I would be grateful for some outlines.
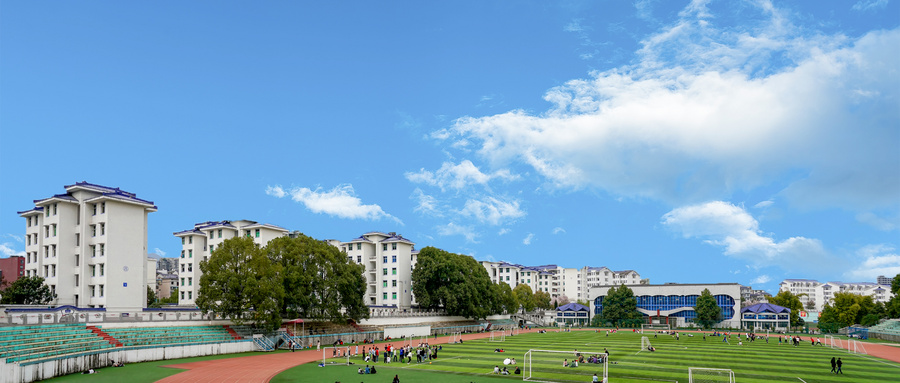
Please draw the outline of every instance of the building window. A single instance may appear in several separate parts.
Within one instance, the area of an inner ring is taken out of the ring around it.
[[[190,258],[192,258],[192,249],[188,250],[189,259]]]
[[[222,238],[222,229],[218,229],[217,233],[218,237],[218,238]]]
[[[75,286],[78,287],[80,283],[79,274],[75,274]]]
[[[248,230],[245,230],[245,233],[246,237],[250,238],[251,236],[251,232],[248,228]]]
[[[183,249],[181,252],[181,258],[185,258],[185,252]]]
[[[56,245],[52,245],[51,248],[52,253],[52,257],[56,258]]]
[[[185,264],[181,264],[180,267],[181,265],[181,272],[185,272]],[[183,283],[182,284],[183,286]]]
[[[383,268],[383,275],[388,275],[388,270],[387,268]]]
[[[383,256],[383,263],[387,263],[387,256]]]
[[[392,268],[392,275],[396,275],[397,274],[397,270],[396,268]]]
[[[188,277],[188,285],[191,286],[192,286],[192,277]]]
[[[90,265],[90,269],[91,275],[92,277],[96,277],[96,266],[94,265]]]
[[[398,256],[394,255],[392,257],[392,263],[396,263],[397,261],[397,257]]]
[[[99,295],[100,297],[104,297],[104,290],[105,285],[99,285]]]
[[[52,236],[55,237],[57,236],[57,226],[58,225],[54,224],[52,226],[52,232],[53,232]]]
[[[357,256],[357,262],[360,263],[361,263],[361,256]]]
[[[395,300],[397,299],[397,294],[396,292],[392,292],[392,299]]]
[[[105,274],[105,264],[99,264],[99,268],[100,272],[99,271],[100,276],[104,276]]]
[[[50,212],[49,207],[46,207],[45,210],[45,216],[48,217],[50,216]]]
[[[80,256],[79,254],[75,254],[75,266],[79,266],[80,264]]]
[[[100,255],[101,257],[105,255],[105,244],[100,244]]]
[[[189,236],[188,239],[188,244],[192,244],[192,236]]]
[[[397,250],[397,243],[392,243],[392,250]]]
[[[387,300],[387,293],[385,293],[387,292],[383,293],[383,300]]]
[[[95,204],[90,205],[92,206],[92,215],[97,215],[97,205]]]
[[[44,228],[45,238],[49,238],[50,228],[49,230],[49,225],[45,225]]]
[[[260,229],[255,229],[255,236],[256,238],[260,238]]]
[[[209,248],[210,253],[212,253],[214,250],[214,245],[210,245]]]
[[[101,231],[100,230],[100,235],[105,235],[105,223],[101,223],[100,225]]]
[[[215,232],[211,231],[209,233],[209,238],[212,239],[214,238],[214,233]]]
[[[188,299],[192,299],[192,291],[188,291]]]
[[[388,287],[388,285],[387,280],[383,280],[383,287]]]
[[[193,271],[192,268],[193,264],[191,263],[189,263],[188,266],[188,272],[192,272]]]
[[[348,256],[348,262],[352,263],[353,262],[353,258],[352,256]]]
[[[90,285],[89,288],[91,292],[91,297],[95,297],[96,295],[95,289],[95,285]]]
[[[91,236],[94,237],[96,236],[96,225],[90,225],[91,232]]]
[[[182,244],[183,246],[186,242],[184,237],[181,238]]]
[[[181,278],[180,279],[180,285],[183,286],[185,285],[185,278],[183,277]]]
[[[96,246],[94,245],[90,245],[91,255],[91,257],[96,257]]]
[[[392,280],[392,287],[397,287],[397,280]]]
[[[185,295],[184,291],[181,291],[180,293],[182,301],[183,300],[185,299]]]
[[[105,202],[102,202],[101,205],[101,214],[104,214],[105,212]]]
[[[51,277],[55,277],[56,275],[56,266],[54,263],[51,268]]]
[[[80,233],[76,233],[75,236],[75,246],[80,246]]]
[[[383,251],[387,251],[387,244],[385,244],[387,243],[383,244]]]

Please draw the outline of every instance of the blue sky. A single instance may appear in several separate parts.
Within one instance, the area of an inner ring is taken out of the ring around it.
[[[352,239],[367,231],[397,231],[422,247],[431,245],[485,260],[635,269],[653,282],[737,282],[772,291],[783,278],[860,281],[900,272],[900,8],[894,0],[850,1],[766,1],[362,2],[270,2],[263,6],[241,2],[4,2],[0,11],[0,250],[5,255],[23,252],[24,221],[15,213],[79,180],[123,188],[160,206],[150,217],[149,251],[174,256],[181,247],[172,233],[206,220],[248,219],[275,224],[319,238]]]

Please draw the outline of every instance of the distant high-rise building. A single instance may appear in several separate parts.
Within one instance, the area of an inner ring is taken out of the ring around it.
[[[805,308],[812,301],[816,311],[822,311],[826,303],[831,303],[836,292],[847,292],[860,295],[868,296],[872,296],[875,302],[881,302],[885,303],[893,297],[890,288],[873,282],[852,282],[848,283],[840,282],[819,282],[815,280],[801,279],[785,279],[780,285],[780,291],[788,291],[795,295],[803,295],[799,297]]]
[[[0,280],[4,281],[9,284],[13,283],[20,277],[24,276],[25,270],[25,257],[21,256],[11,256],[9,257],[0,259]]]
[[[552,300],[565,295],[572,302],[589,299],[589,289],[605,286],[636,285],[641,283],[641,276],[634,270],[613,271],[605,267],[564,268],[557,265],[526,266],[504,262],[481,261],[493,283],[508,283],[512,289],[519,284],[527,284],[534,292],[541,291],[550,294]]]
[[[364,275],[367,285],[364,303],[370,306],[381,306],[402,309],[407,309],[416,303],[412,291],[412,282],[411,275],[417,260],[418,252],[415,248],[415,243],[394,232],[385,233],[381,232],[368,232],[353,240],[342,242],[333,240],[328,242],[344,251],[351,263],[362,264],[365,268]]]
[[[877,277],[876,283],[880,285],[884,285],[889,286],[892,284],[893,277],[888,277],[881,275]]]

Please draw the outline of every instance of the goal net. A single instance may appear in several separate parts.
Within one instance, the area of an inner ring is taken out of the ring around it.
[[[456,332],[452,333],[448,342],[448,343],[453,344],[460,343],[461,339],[461,332]]]
[[[345,348],[337,347],[325,347],[322,349],[323,353],[322,366],[327,366],[350,365],[350,353]]]
[[[849,340],[850,344],[848,344],[848,350],[856,354],[867,354],[867,353],[864,347],[863,343],[855,340]]]
[[[592,351],[587,352],[531,349],[524,355],[523,372],[523,381],[551,383],[582,382],[590,382],[595,374],[600,382],[608,383],[608,361],[605,353]],[[582,357],[584,362],[576,362]]]
[[[643,335],[644,331],[651,331],[670,330],[670,329],[669,325],[665,324],[641,324],[641,332]]]
[[[691,367],[689,370],[689,383],[734,383],[735,381],[733,370],[728,369],[698,368]]]
[[[493,342],[504,342],[505,340],[506,335],[505,334],[505,330],[501,331],[491,331],[490,336],[490,341]]]
[[[641,345],[640,349],[638,353],[642,351],[650,351],[650,350],[652,346],[650,342],[649,337],[645,336],[641,336]]]
[[[843,349],[843,342],[842,340],[831,335],[825,335],[826,345],[830,347],[831,348],[839,348]]]

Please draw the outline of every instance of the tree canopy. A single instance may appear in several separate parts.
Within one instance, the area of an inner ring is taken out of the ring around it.
[[[840,328],[857,324],[863,324],[863,319],[869,315],[878,315],[878,312],[884,313],[883,304],[880,308],[876,304],[871,296],[863,296],[847,292],[836,292],[831,303],[826,304],[820,316],[819,321],[821,327],[830,331],[835,331]],[[877,324],[879,318],[868,317],[869,325]]]
[[[722,319],[721,310],[709,289],[704,289],[701,294],[697,299],[696,306],[694,306],[694,310],[697,316],[695,321],[703,328],[709,328]]]
[[[513,291],[517,297],[519,305],[522,310],[523,314],[530,311],[534,310],[535,306],[535,295],[532,291],[531,287],[526,284],[522,283],[514,287]]]
[[[625,321],[638,320],[644,316],[637,310],[637,302],[632,290],[623,284],[618,288],[612,287],[608,290],[607,294],[602,303],[602,316],[603,320],[610,322],[614,324],[619,324]]]
[[[2,298],[0,298],[0,303],[8,304],[42,305],[50,302],[57,297],[44,282],[44,278],[37,276],[26,276],[18,279],[2,291]]]
[[[535,292],[533,296],[534,303],[536,308],[548,310],[553,308],[551,301],[551,297],[549,293],[544,291],[540,291]]]
[[[496,284],[498,291],[499,301],[501,305],[501,311],[504,313],[511,314],[517,312],[519,307],[519,303],[518,298],[515,292],[510,288],[509,284],[505,283]]]
[[[492,314],[496,313],[500,306],[499,302],[498,289],[494,287],[484,267],[471,257],[452,253],[433,247],[424,247],[419,253],[416,266],[412,274],[413,292],[419,305],[424,308],[436,309],[444,308],[449,315],[456,315],[476,319],[483,319]]]

